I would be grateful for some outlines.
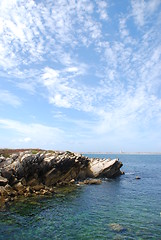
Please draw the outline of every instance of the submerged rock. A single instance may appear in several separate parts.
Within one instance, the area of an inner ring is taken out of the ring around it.
[[[126,230],[123,226],[117,223],[111,223],[110,225],[109,223],[109,227],[114,231],[117,232],[121,232]]]
[[[90,158],[77,154],[69,152],[47,151],[42,151],[34,153],[31,151],[24,151],[22,152],[16,152],[16,154],[12,153],[9,158],[5,158],[1,156],[0,167],[0,187],[1,185],[0,192],[1,199],[5,192],[8,200],[12,192],[14,196],[20,195],[29,196],[32,194],[50,194],[54,192],[54,187],[68,184],[72,184],[77,181],[83,180],[85,184],[100,184],[101,182],[100,178],[106,178],[115,177],[121,174],[120,168],[122,167],[122,163],[117,159],[112,160],[110,159],[104,159]],[[7,185],[6,190],[4,187]]]

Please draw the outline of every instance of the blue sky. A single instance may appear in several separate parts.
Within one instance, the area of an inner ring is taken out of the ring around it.
[[[136,151],[161,151],[161,11],[161,0],[127,0],[121,1],[97,0],[0,0],[0,147],[25,148],[34,147],[49,149],[80,151]]]

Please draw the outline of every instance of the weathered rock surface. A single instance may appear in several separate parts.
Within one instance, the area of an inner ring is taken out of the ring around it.
[[[119,159],[110,160],[112,159],[98,159],[90,158],[77,154],[69,152],[47,151],[41,151],[34,153],[31,151],[25,151],[21,152],[17,152],[12,154],[7,158],[0,156],[0,196],[3,201],[11,200],[19,195],[29,196],[32,194],[51,194],[54,192],[53,187],[68,184],[72,184],[83,179],[85,184],[98,184],[102,181],[97,179],[107,177],[105,178],[114,177],[122,174],[121,173],[120,168],[122,167],[122,163],[117,160]],[[86,180],[89,179],[93,178],[93,180]]]
[[[117,160],[119,159],[110,160],[112,159],[105,160],[107,159],[92,159],[89,161],[89,165],[87,175],[91,177],[108,177],[106,178],[114,177],[118,175],[120,175],[120,168],[122,167],[122,163]]]

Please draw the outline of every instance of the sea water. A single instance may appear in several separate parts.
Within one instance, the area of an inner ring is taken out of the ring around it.
[[[152,239],[161,240],[161,155],[95,155],[89,154],[90,157],[108,158],[109,157],[114,158],[118,157],[123,163],[123,169],[126,174],[114,179],[104,179],[102,185],[89,185],[79,186],[73,189],[66,188],[59,193],[51,197],[41,197],[26,199],[22,198],[8,208],[0,212],[0,239],[7,240],[16,240],[31,239],[36,240],[41,239],[45,240],[50,239],[66,240],[71,239],[89,240],[98,239]],[[136,176],[139,176],[141,179],[137,181]]]

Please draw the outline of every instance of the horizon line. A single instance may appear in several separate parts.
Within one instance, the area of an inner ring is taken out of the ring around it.
[[[150,155],[151,155],[155,154],[153,155],[158,154],[156,155],[161,155],[161,152],[100,152],[102,151],[94,152],[90,151],[88,152],[80,152],[78,153],[87,154],[121,154],[119,155],[130,154],[143,155],[147,155],[145,154]]]

